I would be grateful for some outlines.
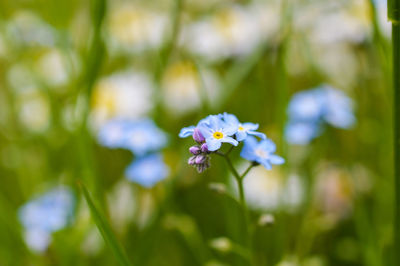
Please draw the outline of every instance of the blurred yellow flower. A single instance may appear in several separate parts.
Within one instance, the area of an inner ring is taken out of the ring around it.
[[[115,50],[122,49],[131,52],[139,52],[144,50],[157,48],[162,44],[168,25],[168,20],[166,16],[157,12],[148,10],[142,7],[129,5],[121,5],[112,10],[109,22],[110,46],[111,50]]]
[[[106,77],[101,78],[95,87],[91,101],[91,105],[92,109],[91,114],[91,123],[94,128],[97,128],[109,119],[113,118],[136,119],[145,116],[150,111],[153,106],[152,97],[154,88],[152,83],[147,74],[130,71],[125,72],[118,72]]]
[[[178,114],[198,109],[201,105],[202,101],[202,97],[206,97],[206,101],[211,101],[211,104],[218,101],[219,93],[219,85],[215,75],[210,71],[202,71],[200,74],[194,63],[190,61],[178,61],[168,66],[162,79],[163,97],[166,107],[170,110]]]

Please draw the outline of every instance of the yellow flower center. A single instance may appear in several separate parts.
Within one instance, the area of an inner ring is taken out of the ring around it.
[[[220,132],[217,131],[213,133],[213,136],[215,139],[219,139],[223,138],[223,134],[224,133]]]
[[[238,130],[241,131],[243,131],[245,129],[241,126],[239,126]]]

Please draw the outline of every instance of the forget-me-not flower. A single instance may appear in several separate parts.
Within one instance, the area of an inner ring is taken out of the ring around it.
[[[167,136],[162,130],[158,128],[152,120],[146,119],[135,121],[121,120],[115,119],[117,120],[112,120],[103,126],[99,133],[99,142],[103,145],[112,148],[123,148],[131,151],[138,156],[142,156],[150,152],[156,151],[164,147],[167,142]]]
[[[236,125],[232,125],[225,122],[217,115],[212,115],[208,117],[208,123],[201,123],[198,127],[199,130],[204,137],[209,151],[215,151],[219,149],[223,143],[229,143],[235,146],[238,146],[238,141],[232,137],[237,131]]]
[[[62,229],[67,226],[68,223],[72,217],[75,201],[72,192],[66,187],[62,186],[54,189],[39,197],[30,201],[21,207],[18,212],[20,222],[24,226],[25,232],[26,242],[33,250],[42,251],[46,249],[51,239],[51,233]]]
[[[321,133],[324,124],[328,124],[334,127],[345,129],[347,129],[353,126],[356,120],[353,111],[353,103],[351,99],[342,92],[329,86],[325,85],[320,87],[306,91],[299,92],[294,95],[289,103],[288,110],[289,121],[285,130],[285,135],[288,142],[295,144],[307,144]]]
[[[162,130],[158,128],[152,120],[147,119],[145,120],[141,120],[133,123],[128,127],[127,134],[126,143],[126,147],[130,150],[136,155],[141,156],[149,152],[156,151],[164,147],[167,143],[167,136]]]
[[[245,140],[248,135],[251,135],[256,136],[262,139],[265,139],[266,137],[264,133],[259,132],[255,131],[259,128],[259,124],[249,123],[251,122],[244,123],[240,123],[238,119],[235,115],[231,114],[229,114],[225,112],[222,116],[224,122],[237,128],[237,131],[235,135],[237,141],[241,141]]]
[[[145,187],[150,188],[160,181],[166,178],[169,173],[169,168],[164,162],[161,154],[152,154],[139,158],[133,161],[127,168],[125,172],[127,179],[131,181],[139,184]]]
[[[319,124],[315,123],[299,122],[292,122],[286,125],[285,133],[285,137],[288,142],[293,144],[304,145],[309,143],[320,134],[320,128]]]
[[[98,134],[98,140],[100,144],[106,147],[111,148],[125,148],[126,144],[125,139],[126,141],[127,130],[131,123],[131,122],[125,120],[115,119],[111,120],[102,126]]]
[[[207,116],[207,117],[202,119],[198,122],[197,126],[190,126],[182,128],[179,134],[180,139],[181,138],[185,138],[191,136],[193,136],[193,134],[196,128],[197,128],[201,125],[209,125],[210,123],[209,119],[210,119],[211,116]]]
[[[244,142],[244,146],[241,152],[241,157],[253,162],[261,164],[268,170],[272,169],[272,164],[278,165],[283,164],[285,160],[279,156],[274,154],[276,150],[276,145],[269,139],[265,139],[258,142],[256,138],[249,135]]]

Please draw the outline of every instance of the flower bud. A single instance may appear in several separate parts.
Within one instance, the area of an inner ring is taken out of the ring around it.
[[[196,159],[196,156],[193,156],[188,159],[188,164],[191,165],[195,165],[196,163],[195,164]]]
[[[206,158],[206,156],[202,155],[197,155],[195,159],[195,163],[197,164],[201,164],[205,162]]]
[[[208,186],[210,190],[211,190],[217,193],[222,194],[226,193],[227,191],[227,189],[225,185],[221,183],[210,183]]]
[[[204,136],[203,136],[198,128],[195,128],[193,134],[193,138],[196,142],[201,143],[205,141],[205,140]]]
[[[194,154],[192,155],[197,155],[201,153],[201,148],[198,146],[193,146],[189,148],[190,153]]]
[[[275,223],[275,219],[273,215],[269,214],[264,214],[259,218],[258,223],[258,225],[262,227],[265,226],[271,226]]]
[[[229,238],[224,237],[221,237],[211,240],[210,245],[211,247],[220,252],[226,253],[232,250],[232,243]]]
[[[205,153],[209,152],[208,147],[206,143],[203,143],[201,146],[201,152]]]

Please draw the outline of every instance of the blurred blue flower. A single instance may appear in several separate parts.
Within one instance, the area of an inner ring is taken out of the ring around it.
[[[254,131],[259,128],[259,125],[257,124],[246,122],[248,123],[240,123],[238,119],[235,115],[231,114],[229,114],[225,112],[222,116],[224,122],[237,128],[237,131],[235,135],[237,141],[241,141],[245,140],[248,135],[251,135],[256,136],[262,139],[266,139],[266,137],[264,133]]]
[[[347,129],[353,126],[356,120],[353,111],[353,103],[351,99],[342,92],[327,85],[324,85],[317,88],[297,93],[293,96],[289,104],[288,109],[289,122],[286,126],[285,133],[286,138],[289,143],[302,145],[307,144],[313,139],[319,135],[325,123],[338,128]]]
[[[127,133],[127,129],[128,129],[131,123],[131,122],[124,120],[117,119],[113,119],[103,125],[99,132],[98,136],[98,140],[100,144],[106,147],[113,148],[125,148],[125,141]]]
[[[244,142],[244,146],[241,152],[240,156],[245,159],[254,162],[261,164],[268,170],[272,169],[272,164],[278,165],[283,164],[285,160],[280,156],[273,154],[276,150],[276,145],[269,139],[261,140],[259,143],[255,137],[249,136]]]
[[[72,217],[75,201],[72,192],[66,187],[62,186],[56,188],[33,200],[20,207],[18,214],[20,222],[24,226],[26,233],[25,235],[27,244],[34,250],[45,250],[50,240],[50,233],[63,229],[68,223]]]
[[[169,173],[168,166],[164,162],[161,154],[151,154],[144,157],[135,160],[126,168],[125,172],[127,179],[131,181],[139,184],[145,187],[150,188],[154,186],[158,182],[166,178]]]
[[[167,136],[162,130],[158,128],[152,120],[147,119],[136,121],[131,121],[115,119],[105,124],[101,130],[100,130],[98,139],[101,144],[107,147],[114,148],[122,148],[131,150],[136,156],[142,156],[149,152],[155,151],[165,147],[167,140]]]
[[[201,123],[198,127],[201,133],[204,137],[209,151],[215,151],[219,149],[224,142],[229,143],[235,146],[238,146],[238,141],[231,137],[238,131],[236,125],[230,124],[225,122],[217,115],[211,115],[207,117],[206,123]]]
[[[319,88],[315,89],[304,91],[299,92],[293,95],[292,99],[290,101],[288,108],[288,115],[291,120],[299,121],[316,122],[321,118],[324,112],[325,94],[323,90]]]
[[[156,151],[166,146],[167,142],[167,137],[165,133],[155,125],[155,123],[151,120],[146,119],[146,120],[137,121],[130,124],[127,131],[126,144],[126,148],[132,151],[136,155],[141,156],[149,152]]]
[[[320,129],[319,124],[315,123],[299,122],[291,122],[286,125],[285,132],[285,137],[288,142],[294,144],[300,145],[304,145],[310,143],[313,139],[319,135]]]
[[[335,127],[346,129],[350,128],[354,125],[356,120],[353,111],[353,101],[346,95],[341,91],[334,89],[329,86],[324,87],[325,97],[325,111],[323,117],[326,122],[331,125]]]

